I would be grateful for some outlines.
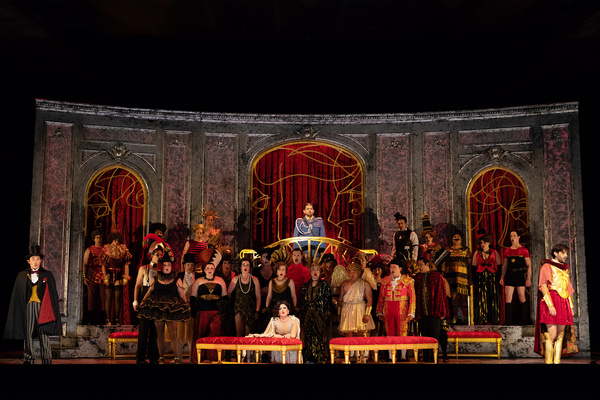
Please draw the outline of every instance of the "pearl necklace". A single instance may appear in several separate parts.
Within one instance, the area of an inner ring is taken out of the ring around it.
[[[248,294],[251,288],[252,277],[249,277],[249,283],[248,281],[249,286],[247,290],[248,291],[244,291],[242,285],[242,277],[240,274],[240,277],[238,281],[239,282],[240,290],[243,294]]]

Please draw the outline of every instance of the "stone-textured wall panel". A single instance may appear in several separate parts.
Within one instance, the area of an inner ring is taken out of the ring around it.
[[[221,229],[223,234],[223,244],[235,245],[234,240],[235,226],[238,212],[237,201],[237,176],[238,172],[237,135],[231,134],[213,134],[207,133],[205,140],[205,171],[204,178],[205,196],[204,207],[207,211],[211,209],[217,212],[218,218],[215,222],[215,226]],[[239,195],[250,196],[247,192]]]
[[[391,252],[393,244],[393,234],[398,229],[393,215],[398,212],[410,218],[412,210],[411,204],[412,196],[410,177],[411,166],[410,147],[410,136],[406,134],[380,134],[378,138],[378,163],[377,167],[378,193],[378,216],[381,231],[380,242],[380,251],[387,254]]]
[[[70,217],[71,177],[71,150],[73,131],[73,124],[69,124],[47,121],[46,126],[46,140],[44,152],[43,197],[40,232],[40,245],[44,254],[44,267],[52,271],[55,275],[59,301],[65,300],[67,284],[66,279],[68,275],[68,248],[70,229],[69,223]]]

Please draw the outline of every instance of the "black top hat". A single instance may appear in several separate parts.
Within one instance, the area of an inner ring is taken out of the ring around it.
[[[43,259],[44,256],[43,255],[41,252],[40,247],[39,245],[33,245],[29,246],[26,259],[28,260],[33,256],[38,256]]]
[[[186,253],[183,258],[183,264],[191,263],[196,264],[195,255],[190,253]]]

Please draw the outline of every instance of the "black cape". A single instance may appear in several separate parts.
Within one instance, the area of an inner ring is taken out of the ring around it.
[[[26,307],[32,292],[33,284],[28,276],[29,272],[29,267],[17,275],[10,302],[4,334],[4,339],[26,340],[27,331]],[[58,298],[54,276],[50,271],[40,268],[37,292],[39,298],[43,304],[45,296],[49,296],[50,302],[54,316],[54,320],[37,326],[50,335],[61,335],[62,331],[61,316],[59,311]],[[34,337],[36,334],[36,330],[34,330]]]

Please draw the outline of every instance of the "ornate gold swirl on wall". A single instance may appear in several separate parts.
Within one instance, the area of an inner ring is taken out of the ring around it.
[[[284,214],[287,210],[283,210],[286,186],[296,179],[303,178],[313,179],[326,183],[334,191],[329,213],[322,216],[326,223],[329,235],[344,243],[350,243],[344,235],[343,228],[344,224],[355,225],[355,217],[363,213],[363,177],[362,164],[353,154],[342,148],[331,144],[313,141],[298,141],[284,144],[269,149],[259,156],[252,167],[251,207],[255,218],[254,223],[260,225],[264,223],[263,213],[271,207],[275,207],[276,213],[276,240],[281,240],[284,233],[281,225]],[[327,171],[327,176],[316,176],[302,172],[286,172],[285,162],[281,161],[271,167],[274,173],[267,177],[261,177],[257,167],[265,155],[275,151],[285,151],[285,158],[296,158]],[[351,204],[350,215],[340,220],[335,219],[333,213],[342,201]],[[277,204],[272,204],[273,198],[269,193],[273,193],[274,186],[277,194]],[[334,150],[327,153],[323,152],[324,146]],[[298,209],[292,212],[297,213]]]
[[[146,192],[140,178],[131,170],[121,167],[110,167],[99,172],[96,176],[91,179],[87,192],[86,210],[87,214],[93,216],[94,228],[103,228],[102,221],[105,217],[110,217],[111,224],[110,229],[117,225],[115,219],[118,213],[118,208],[123,205],[133,208],[145,208],[146,198]]]
[[[482,223],[492,217],[501,222],[501,229],[496,243],[502,247],[508,237],[510,226],[528,228],[528,198],[526,186],[518,176],[503,168],[493,167],[485,170],[478,174],[469,187],[468,198],[469,231],[472,235],[485,225]],[[478,205],[479,212],[474,210],[471,205],[473,201]],[[480,189],[474,190],[477,186]]]

